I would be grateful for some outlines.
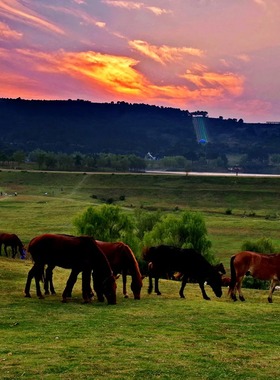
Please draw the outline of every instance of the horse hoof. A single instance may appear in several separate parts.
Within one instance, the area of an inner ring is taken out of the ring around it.
[[[242,296],[239,297],[240,301],[244,302],[245,300],[246,299]]]
[[[161,292],[159,292],[155,293],[159,296],[161,295]]]
[[[63,303],[67,303],[67,299],[65,298],[63,298],[61,302]]]
[[[129,298],[127,294],[123,296],[125,297],[123,298]]]
[[[180,298],[185,299],[185,296],[184,295],[180,295]]]
[[[50,293],[53,295],[56,295],[56,292],[54,291]]]
[[[25,294],[26,299],[27,298],[31,298],[31,295],[29,294]]]
[[[49,295],[51,293],[49,291],[45,291],[44,293],[45,295]]]
[[[268,302],[271,303],[272,303],[272,298],[268,297]]]
[[[42,299],[46,298],[42,295],[38,296],[39,299]]]

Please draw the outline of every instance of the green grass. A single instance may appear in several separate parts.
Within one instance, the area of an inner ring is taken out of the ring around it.
[[[31,287],[32,299],[23,298],[23,288],[32,262],[0,258],[0,325],[1,343],[0,347],[1,379],[45,379],[49,380],[96,379],[158,379],[165,380],[197,379],[201,380],[220,379],[274,379],[279,377],[279,330],[280,294],[275,291],[273,304],[267,303],[267,291],[244,289],[246,303],[234,302],[228,299],[226,289],[221,299],[217,299],[207,286],[207,292],[212,300],[208,302],[202,299],[198,285],[188,284],[185,291],[187,299],[183,300],[178,297],[179,282],[160,280],[162,297],[147,294],[147,279],[145,279],[141,300],[124,299],[121,294],[121,279],[118,280],[117,306],[110,306],[93,301],[89,306],[82,303],[80,278],[74,289],[73,298],[68,304],[61,303],[61,296],[69,271],[57,268],[53,271],[57,294],[40,301],[35,295],[35,284]],[[240,250],[242,243],[248,239],[271,238],[280,252],[279,219],[266,216],[279,214],[280,179],[242,178],[204,178],[172,176],[99,174],[92,175],[78,174],[10,172],[0,172],[0,191],[8,195],[0,196],[0,230],[17,233],[26,245],[37,234],[49,232],[62,233],[74,233],[72,219],[90,205],[99,204],[111,197],[129,212],[138,206],[148,210],[194,210],[203,214],[215,254],[221,259],[228,269],[230,255]],[[231,216],[224,213],[229,207],[232,211]],[[123,194],[126,200],[118,201]]]
[[[68,271],[56,268],[53,274],[58,295],[49,296],[42,300],[36,299],[34,283],[32,286],[32,299],[23,298],[23,290],[27,273],[31,266],[31,262],[1,258],[0,277],[1,282],[0,299],[1,312],[0,317],[1,339],[0,353],[1,369],[1,379],[124,379],[181,379],[275,379],[279,373],[279,348],[278,339],[280,303],[280,295],[275,294],[273,304],[267,304],[267,292],[263,291],[243,290],[248,299],[245,303],[229,301],[226,293],[218,300],[207,286],[207,291],[212,301],[203,300],[197,284],[187,284],[185,301],[178,297],[179,282],[161,280],[162,296],[147,295],[147,282],[145,278],[141,301],[122,298],[120,279],[116,306],[98,303],[95,299],[91,304],[82,304],[80,279],[74,288],[73,299],[66,304],[61,303],[61,294]]]

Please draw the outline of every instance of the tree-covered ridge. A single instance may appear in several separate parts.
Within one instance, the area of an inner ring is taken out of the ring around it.
[[[134,155],[143,158],[150,152],[157,159],[174,156],[183,157],[191,163],[191,169],[198,170],[220,170],[235,165],[242,166],[246,171],[279,172],[280,161],[278,144],[280,140],[280,124],[249,124],[237,119],[210,118],[206,111],[191,112],[174,108],[154,106],[143,104],[132,104],[124,102],[96,103],[81,100],[55,101],[33,100],[25,100],[20,99],[0,99],[0,154],[18,151],[31,152],[38,149],[48,152],[71,154],[77,152],[87,155],[105,154],[128,155]],[[193,121],[196,116],[201,117],[208,137],[206,143],[202,144],[195,129]]]

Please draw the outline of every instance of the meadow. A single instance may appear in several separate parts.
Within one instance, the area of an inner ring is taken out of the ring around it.
[[[246,302],[233,302],[227,297],[227,288],[220,299],[216,298],[210,288],[206,287],[211,301],[203,300],[197,284],[188,284],[185,291],[186,299],[179,299],[179,282],[161,280],[162,297],[147,294],[148,283],[145,278],[140,302],[131,298],[123,299],[121,292],[121,279],[118,280],[117,306],[109,306],[95,300],[90,304],[82,304],[80,277],[75,287],[72,300],[65,304],[61,303],[61,295],[69,271],[57,268],[53,271],[57,294],[41,300],[37,299],[33,283],[31,299],[24,298],[23,291],[27,274],[32,265],[30,260],[11,259],[1,256],[0,261],[0,315],[1,343],[0,347],[1,379],[175,379],[275,379],[280,374],[279,365],[280,350],[278,332],[279,328],[280,294],[275,292],[272,305],[267,303],[267,291],[248,289],[244,290]],[[279,178],[247,178],[225,177],[219,178],[116,174],[56,173],[0,171],[0,230],[17,233],[25,244],[37,234],[48,232],[61,233],[75,233],[72,222],[74,217],[91,205],[100,204],[109,199],[129,212],[139,207],[149,210],[161,209],[168,212],[179,212],[183,210],[199,211],[204,217],[215,254],[228,267],[230,255],[240,250],[241,245],[246,239],[270,238],[280,252],[279,223],[279,201],[280,195]]]

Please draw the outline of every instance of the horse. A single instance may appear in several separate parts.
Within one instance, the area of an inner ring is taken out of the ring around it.
[[[185,298],[184,293],[184,289],[190,277],[198,282],[204,299],[211,300],[205,292],[204,283],[206,282],[210,285],[217,297],[222,297],[221,276],[217,271],[202,255],[193,249],[184,249],[172,246],[164,245],[160,245],[156,247],[150,247],[143,250],[143,259],[148,262],[155,278],[155,286],[158,291],[158,279],[160,274],[172,271],[179,272],[183,274],[182,284],[179,292],[180,298]]]
[[[7,247],[11,247],[12,251],[12,258],[15,258],[16,254],[19,252],[22,259],[24,259],[26,254],[26,252],[23,244],[19,238],[16,234],[4,233],[0,233],[0,254],[1,256],[2,247],[2,243],[4,247],[4,251],[7,257],[8,257]]]
[[[263,254],[250,251],[243,251],[232,256],[230,260],[231,278],[231,282],[229,288],[229,294],[231,298],[237,302],[236,291],[238,291],[240,300],[245,301],[241,288],[243,279],[245,275],[251,274],[255,278],[262,280],[270,280],[270,286],[268,298],[268,302],[272,304],[272,295],[274,291],[276,286],[280,280],[280,254]]]
[[[119,273],[123,274],[122,275],[123,283],[123,294],[125,298],[129,298],[128,297],[126,286],[127,280],[127,275],[130,274],[132,279],[131,285],[131,289],[134,295],[134,299],[139,300],[142,286],[142,276],[139,267],[138,263],[133,252],[129,246],[122,242],[105,242],[96,240],[97,245],[103,252],[108,260],[112,270],[116,278]],[[50,283],[50,289],[53,295],[55,292],[52,279],[52,268],[48,267],[46,273],[45,294],[49,294],[48,283]],[[102,300],[102,295],[101,298],[97,291],[97,296],[100,301]],[[71,292],[67,296],[71,296]],[[73,280],[75,281],[72,275]]]
[[[36,290],[38,298],[44,298],[41,292],[40,286],[40,282],[44,277],[44,268],[46,264],[51,268],[57,266],[68,269],[73,269],[62,295],[63,302],[65,302],[70,289],[73,287],[75,278],[82,272],[82,286],[83,298],[85,303],[90,302],[91,298],[91,291],[90,284],[91,272],[93,272],[93,277],[95,282],[95,286],[98,292],[104,294],[109,304],[116,304],[116,285],[112,270],[106,257],[93,238],[89,236],[73,236],[54,234],[45,234],[34,237],[30,242],[28,246],[28,250],[33,260],[34,264],[28,274],[25,289],[25,296],[30,298],[30,287],[33,276],[35,277],[36,285]]]
[[[151,294],[153,289],[153,283],[152,278],[155,278],[155,292],[157,295],[161,295],[161,293],[159,289],[159,277],[163,277],[169,279],[171,278],[177,281],[182,280],[182,284],[179,293],[181,298],[185,298],[184,293],[184,289],[189,279],[188,277],[184,277],[184,274],[181,272],[175,272],[172,276],[168,273],[162,273],[164,272],[159,273],[155,273],[152,262],[151,261],[148,265],[148,274],[149,282],[148,293]],[[222,282],[222,287],[223,285],[223,277],[222,277],[226,272],[226,271],[222,263],[220,263],[213,266],[213,267],[216,271],[221,276]],[[195,282],[195,279],[191,279],[194,280]],[[207,299],[207,294],[206,297]]]

